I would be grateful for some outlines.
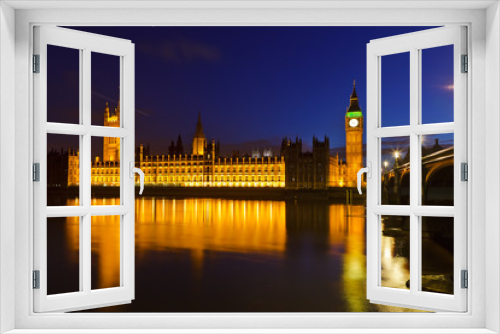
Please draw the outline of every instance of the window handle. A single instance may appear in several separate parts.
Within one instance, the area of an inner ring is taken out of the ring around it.
[[[368,166],[364,168],[361,168],[357,173],[357,187],[359,194],[362,194],[361,186],[362,182],[362,175],[363,173],[367,173],[367,177],[370,178],[371,178],[371,162],[368,162],[367,164]]]
[[[135,173],[139,174],[140,180],[140,189],[139,194],[142,195],[144,188],[144,178],[145,180],[144,172],[139,168],[135,167],[135,163],[134,162],[130,162],[129,168],[130,172],[130,178],[134,179]]]

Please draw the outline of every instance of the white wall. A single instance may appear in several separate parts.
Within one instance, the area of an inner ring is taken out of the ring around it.
[[[486,218],[490,223],[486,225],[486,243],[491,252],[485,256],[496,259],[495,264],[486,267],[486,301],[488,306],[486,310],[486,328],[500,333],[500,309],[498,301],[500,300],[500,288],[498,284],[500,275],[500,251],[498,240],[500,233],[500,174],[499,169],[500,161],[500,79],[500,7],[497,3],[487,8],[486,19],[486,88],[486,120],[486,139],[486,173],[488,182],[486,184]]]
[[[15,216],[14,193],[15,189],[14,166],[15,156],[14,144],[15,112],[14,103],[15,87],[13,82],[15,73],[15,12],[10,6],[0,2],[0,54],[0,254],[0,270],[1,274],[0,279],[0,333],[14,328],[14,303],[15,299],[14,278],[15,269],[14,264],[14,228]]]
[[[484,10],[459,11],[455,10],[413,10],[409,15],[406,11],[374,10],[349,11],[335,10],[312,11],[308,10],[272,10],[265,12],[254,10],[235,12],[211,9],[209,13],[199,10],[158,10],[151,12],[142,10],[85,10],[17,11],[16,50],[17,82],[13,83],[13,11],[4,4],[0,7],[0,40],[1,44],[0,91],[0,225],[1,258],[0,269],[2,273],[0,312],[1,332],[14,325],[11,317],[14,306],[14,298],[11,286],[13,278],[9,273],[17,272],[16,325],[21,328],[32,328],[57,324],[59,328],[81,327],[108,328],[116,327],[116,322],[106,322],[108,317],[86,316],[72,318],[55,315],[48,317],[28,317],[27,310],[31,309],[32,290],[27,288],[32,268],[28,259],[30,240],[30,199],[25,195],[30,193],[30,143],[31,139],[29,93],[30,35],[29,22],[77,22],[81,24],[96,22],[133,25],[143,22],[173,22],[186,25],[202,22],[209,24],[232,24],[239,21],[260,24],[273,21],[277,24],[318,22],[344,24],[352,23],[353,18],[366,24],[381,22],[420,22],[473,23],[472,34],[474,45],[472,57],[474,95],[471,132],[474,139],[474,153],[470,174],[474,181],[474,188],[471,194],[474,205],[472,210],[473,236],[486,235],[491,251],[486,255],[496,259],[496,264],[487,268],[487,275],[473,276],[475,272],[484,273],[484,242],[474,244],[471,277],[477,284],[474,293],[469,289],[475,318],[474,327],[484,327],[484,296],[487,296],[488,327],[500,332],[499,312],[500,288],[490,282],[498,282],[500,272],[499,245],[494,242],[499,240],[500,202],[500,176],[498,171],[500,163],[499,98],[500,84],[500,36],[499,9],[497,3],[488,10],[488,20],[484,20]],[[153,327],[178,327],[195,325],[199,328],[219,327],[222,322],[226,328],[270,326],[267,317],[230,316],[226,318],[201,316],[169,318],[166,323],[159,317],[139,318],[127,316],[117,318],[122,328],[135,328],[143,323]],[[276,316],[272,325],[278,328],[289,326],[319,328],[355,326],[359,328],[374,326],[395,327],[411,318],[401,315],[396,323],[391,316],[358,315],[343,319],[323,315],[307,318],[300,316]],[[13,240],[4,236],[13,234],[14,215],[12,197],[15,184],[16,190],[16,268],[13,262]],[[470,325],[469,316],[453,317],[455,327]],[[431,318],[421,327],[436,327],[450,315],[443,315],[443,319]],[[487,67],[484,66],[484,29],[487,29]],[[16,92],[16,128],[14,133],[12,100]],[[14,134],[16,145],[19,149],[15,157],[12,146]],[[14,185],[13,166],[12,161],[16,160],[16,180]],[[485,128],[489,135],[487,145],[484,134]],[[4,40],[9,38],[9,42],[4,48]],[[488,81],[485,89],[485,72]],[[484,231],[485,220],[489,227]],[[485,193],[489,195],[485,203]]]

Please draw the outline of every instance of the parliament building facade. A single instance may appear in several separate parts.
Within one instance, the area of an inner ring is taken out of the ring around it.
[[[251,156],[241,157],[237,156],[225,157],[220,156],[220,145],[214,141],[208,142],[204,133],[200,114],[198,118],[195,134],[193,138],[191,154],[184,154],[180,136],[176,145],[172,142],[168,155],[149,155],[149,149],[141,144],[136,151],[136,164],[145,174],[145,185],[160,187],[258,187],[324,189],[331,187],[354,187],[356,183],[356,173],[362,166],[363,159],[362,138],[364,124],[363,117],[354,85],[345,117],[346,145],[346,160],[342,162],[337,153],[334,157],[330,153],[329,139],[325,136],[323,140],[314,137],[312,152],[303,152],[301,139],[292,140],[285,137],[282,142],[279,156],[275,156],[268,150],[261,154],[253,152]],[[92,186],[116,187],[120,185],[120,140],[116,138],[103,138],[103,158],[96,157],[92,164]],[[79,155],[77,151],[68,150],[64,155],[68,162],[67,167],[67,186],[79,186]],[[119,104],[111,114],[107,103],[104,113],[104,125],[118,127],[120,123],[120,111]],[[51,181],[49,177],[48,182],[50,187]],[[140,182],[136,177],[136,183]]]

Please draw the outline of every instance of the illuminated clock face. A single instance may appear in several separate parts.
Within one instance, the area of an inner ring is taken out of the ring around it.
[[[360,124],[359,123],[358,119],[351,119],[349,122],[349,126],[352,127],[356,127]]]

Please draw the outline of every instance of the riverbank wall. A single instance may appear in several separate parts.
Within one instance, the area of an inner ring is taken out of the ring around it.
[[[344,187],[340,188],[314,189],[267,188],[246,188],[224,187],[202,187],[198,188],[192,187],[145,187],[143,195],[138,194],[140,188],[136,187],[136,196],[159,196],[169,198],[217,198],[259,200],[276,200],[319,201],[326,201],[338,203],[357,204],[364,204],[366,200],[365,194],[359,195],[357,189]],[[120,191],[115,187],[98,187],[92,186],[92,197],[117,197]],[[79,187],[70,187],[66,188],[51,188],[50,193],[54,195],[69,196],[78,196],[79,191]]]

